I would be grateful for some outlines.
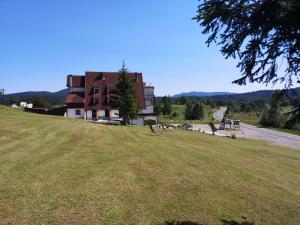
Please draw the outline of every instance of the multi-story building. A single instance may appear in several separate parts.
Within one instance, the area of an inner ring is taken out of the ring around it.
[[[69,90],[69,93],[66,100],[67,108],[67,116],[74,118],[82,118],[90,120],[109,119],[116,119],[120,118],[119,114],[119,110],[114,104],[115,89],[120,73],[116,72],[86,72],[84,76],[80,75],[67,75],[67,86]],[[135,84],[136,93],[136,97],[139,113],[139,117],[131,123],[141,125],[148,121],[157,123],[157,115],[155,115],[153,109],[154,87],[150,84],[144,83],[143,80],[142,73],[128,73],[128,76],[132,79]]]

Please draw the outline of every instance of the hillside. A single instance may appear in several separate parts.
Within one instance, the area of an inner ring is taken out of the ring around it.
[[[236,93],[224,92],[185,92],[183,93],[177,94],[172,96],[172,98],[178,98],[182,96],[188,96],[186,97],[190,96],[201,97],[206,97],[211,96],[232,95]]]
[[[31,91],[23,92],[8,94],[4,96],[4,100],[5,104],[9,104],[12,98],[14,98],[19,101],[24,101],[29,102],[33,101],[31,100],[38,96],[42,96],[52,105],[61,105],[65,104],[66,97],[68,92],[68,89],[64,89],[56,92],[40,91]]]
[[[202,92],[192,92],[184,96],[193,97],[199,99],[205,100],[206,99],[220,100],[225,101],[244,101],[263,100],[267,100],[271,98],[273,90],[261,90],[259,91],[258,91],[243,93],[238,94],[234,93],[228,93],[224,94],[204,95],[200,95],[196,94]],[[295,94],[300,95],[300,87],[292,89],[289,91],[289,95]],[[178,98],[182,95],[181,94],[172,96],[172,98]],[[219,93],[217,92],[211,92],[214,93]]]
[[[86,121],[26,113],[17,109],[0,106],[0,224],[174,224],[181,224],[172,221],[191,221],[182,224],[224,224],[296,225],[300,219],[299,178],[300,152],[272,146],[262,142],[238,139],[227,139],[184,130],[163,131],[157,136],[150,136],[148,127],[137,127],[109,126],[93,124]]]

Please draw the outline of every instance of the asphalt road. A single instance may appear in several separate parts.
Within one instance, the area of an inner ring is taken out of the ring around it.
[[[300,136],[281,132],[268,129],[264,128],[261,128],[254,126],[242,123],[241,124],[241,130],[239,131],[229,131],[228,130],[227,135],[235,134],[238,137],[250,138],[259,140],[263,140],[278,145],[300,150]],[[221,107],[218,111],[214,113],[214,118],[219,121],[223,120],[223,115],[227,108],[228,107]],[[222,131],[225,132],[227,131]]]
[[[220,109],[213,114],[213,116],[216,120],[221,121],[223,119],[225,111],[227,110],[227,107],[220,107]]]

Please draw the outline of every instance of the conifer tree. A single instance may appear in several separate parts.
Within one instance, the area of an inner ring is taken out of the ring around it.
[[[128,75],[128,71],[124,62],[123,63],[121,70],[119,71],[120,75],[118,79],[119,81],[117,85],[116,86],[116,94],[115,101],[116,105],[119,109],[119,114],[121,115],[119,116],[123,118],[123,125],[129,124],[130,120],[131,120],[136,118],[138,114],[138,110],[136,96],[135,85]]]

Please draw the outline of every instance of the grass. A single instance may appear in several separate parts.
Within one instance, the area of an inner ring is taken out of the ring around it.
[[[240,121],[251,125],[263,127],[264,126],[259,125],[259,118],[261,113],[255,112],[235,112],[231,113],[231,119],[242,120]],[[270,127],[266,127],[266,128],[278,131],[292,134],[296,135],[300,135],[300,130],[298,129],[292,129],[280,128]],[[287,110],[286,108],[283,109],[285,113]]]
[[[261,113],[253,112],[232,112],[231,115],[231,119],[236,120],[241,120],[241,122],[246,123],[252,125],[258,125],[260,114]]]
[[[191,221],[201,224],[243,224],[247,221],[257,225],[299,225],[300,215],[300,151],[272,146],[263,142],[250,140],[222,138],[199,133],[180,130],[164,131],[158,136],[150,136],[148,127],[131,127],[96,125],[82,120],[76,120],[59,117],[32,114],[0,106],[0,224],[159,224],[167,224],[166,221]]]
[[[204,119],[200,120],[186,120],[184,115],[185,113],[185,105],[172,105],[172,112],[176,112],[177,114],[178,115],[174,118],[173,118],[168,115],[161,115],[159,116],[159,120],[164,123],[173,124],[182,124],[186,123],[193,124],[207,124],[209,123],[211,118],[212,118],[213,113],[217,111],[219,109],[217,108],[210,108],[209,106],[205,105],[205,115]]]

